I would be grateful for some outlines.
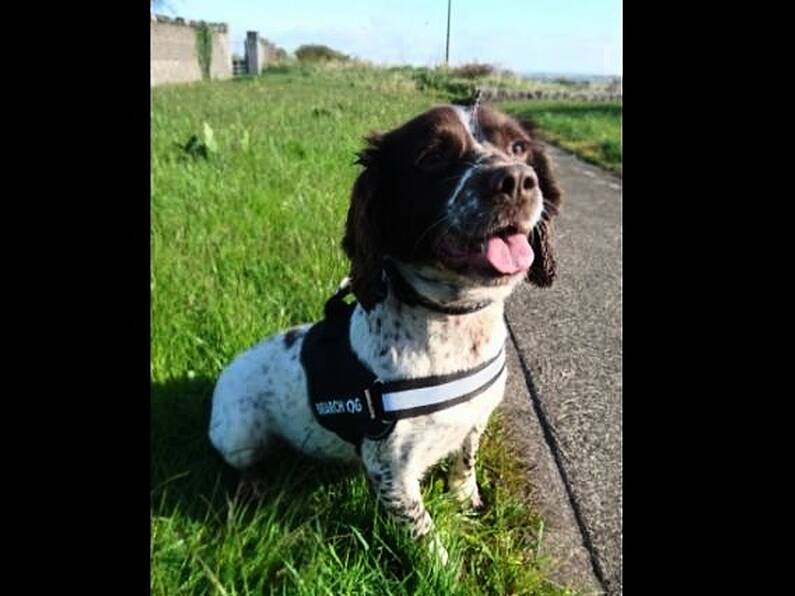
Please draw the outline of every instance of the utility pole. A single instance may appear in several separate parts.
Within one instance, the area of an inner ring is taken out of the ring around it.
[[[449,66],[449,53],[450,31],[450,27],[451,5],[451,0],[448,0],[447,30],[446,47],[445,67]]]

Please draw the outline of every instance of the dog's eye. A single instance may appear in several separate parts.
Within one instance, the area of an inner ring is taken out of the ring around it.
[[[528,147],[528,143],[525,141],[516,141],[511,144],[511,155],[521,155],[527,152]]]
[[[432,169],[442,165],[447,161],[447,157],[440,149],[434,148],[425,151],[421,153],[417,160],[417,165],[423,168],[428,168]]]

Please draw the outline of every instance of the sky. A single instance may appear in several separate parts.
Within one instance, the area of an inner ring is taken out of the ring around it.
[[[380,64],[409,64],[429,66],[444,63],[447,20],[447,0],[191,0],[165,0],[166,9],[158,9],[159,13],[188,19],[228,23],[234,52],[242,54],[246,31],[252,30],[290,52],[302,44],[321,43],[345,53]],[[541,73],[595,75],[620,75],[622,71],[622,0],[451,0],[450,63],[456,65],[474,61],[490,63],[522,74]]]

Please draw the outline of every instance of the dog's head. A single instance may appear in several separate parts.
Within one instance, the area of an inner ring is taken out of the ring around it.
[[[523,277],[542,287],[552,284],[556,270],[551,237],[551,220],[558,212],[561,194],[541,147],[533,140],[530,126],[492,109],[443,106],[431,109],[389,133],[371,135],[357,162],[365,167],[355,182],[342,246],[352,262],[351,278],[354,295],[367,310],[384,296],[383,265],[390,258],[413,287],[428,298],[439,303],[461,305],[470,302],[505,298]]]

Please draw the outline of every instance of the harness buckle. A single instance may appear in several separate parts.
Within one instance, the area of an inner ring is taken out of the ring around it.
[[[370,387],[364,389],[364,395],[370,417],[372,420],[376,420],[377,416],[376,410],[373,401],[373,396],[380,397],[381,394],[379,386],[384,384],[380,379],[376,379]]]

